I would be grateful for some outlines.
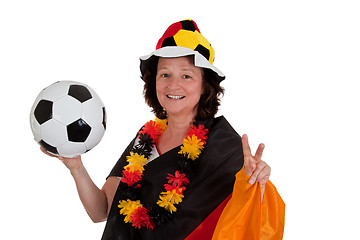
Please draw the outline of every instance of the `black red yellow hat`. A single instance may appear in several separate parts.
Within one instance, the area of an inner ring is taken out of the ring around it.
[[[215,56],[215,52],[213,48],[206,38],[201,33],[196,23],[192,20],[182,20],[184,21],[177,22],[170,25],[158,42],[155,51],[148,55],[140,57],[140,66],[141,74],[144,75],[146,69],[149,61],[153,56],[168,58],[187,56],[194,55],[194,66],[205,68],[212,70],[216,75],[219,81],[219,82],[225,79],[225,75],[213,65],[213,63]]]

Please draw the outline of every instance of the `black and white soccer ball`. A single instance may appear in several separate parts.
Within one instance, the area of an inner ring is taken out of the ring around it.
[[[37,97],[31,109],[30,116],[30,121],[31,127],[35,140],[47,151],[52,154],[65,157],[74,157],[82,154],[94,148],[101,141],[106,129],[106,111],[103,103],[95,91],[85,84],[73,81],[59,81],[42,90]]]

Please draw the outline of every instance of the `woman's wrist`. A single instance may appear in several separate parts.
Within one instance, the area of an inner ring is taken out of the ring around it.
[[[77,161],[76,164],[75,164],[69,168],[67,169],[69,169],[72,176],[75,177],[80,175],[85,172],[86,172],[85,168],[81,160],[81,159]]]

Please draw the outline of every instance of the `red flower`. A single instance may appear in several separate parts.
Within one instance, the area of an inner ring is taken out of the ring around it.
[[[123,171],[123,178],[122,176],[121,181],[125,183],[129,186],[131,186],[135,183],[141,180],[142,174],[139,170],[138,170],[134,172],[129,172],[129,167],[127,167],[126,170]]]
[[[159,136],[162,134],[163,130],[161,125],[156,123],[156,122],[151,120],[145,124],[141,131],[139,131],[139,134],[144,134],[146,133],[151,136],[152,139],[156,142]]]
[[[132,226],[133,226],[140,229],[143,225],[144,226],[148,229],[152,229],[154,228],[154,224],[147,213],[148,212],[146,208],[144,207],[140,207],[136,209],[135,209],[133,213],[131,215]]]
[[[197,129],[197,127],[193,125],[189,131],[188,130],[187,136],[188,136],[192,137],[190,136],[194,135],[204,143],[205,146],[206,142],[205,141],[208,137],[205,135],[208,133],[208,129],[204,129],[204,125],[201,125],[201,123]]]
[[[186,189],[186,187],[184,186],[179,187],[177,186],[166,184],[164,186],[166,190],[166,191],[173,192],[171,191],[176,190],[176,193],[180,194],[184,194],[183,193]]]
[[[186,177],[185,173],[180,174],[178,170],[177,172],[176,170],[175,175],[167,174],[170,176],[166,178],[169,179],[168,183],[172,184],[172,185],[180,187],[182,185],[187,185],[189,183],[189,179]]]

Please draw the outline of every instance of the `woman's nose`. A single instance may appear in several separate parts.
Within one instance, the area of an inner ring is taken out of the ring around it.
[[[169,87],[173,89],[179,88],[181,85],[181,81],[180,81],[181,79],[180,78],[175,76],[171,76],[169,84]]]

